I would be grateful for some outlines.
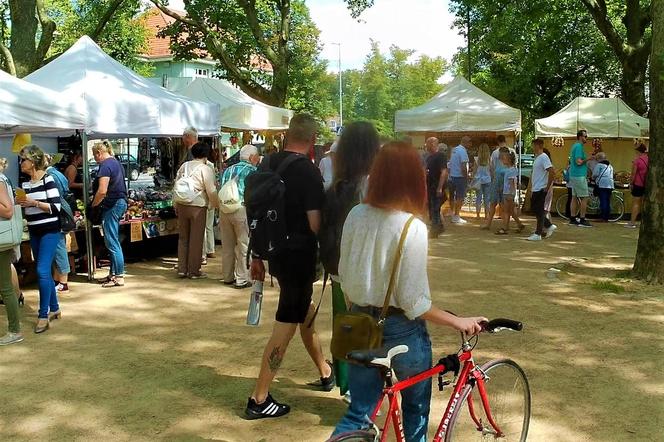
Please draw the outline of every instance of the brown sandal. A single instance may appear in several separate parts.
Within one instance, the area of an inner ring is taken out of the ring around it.
[[[115,276],[110,278],[107,282],[103,283],[102,286],[103,288],[120,287],[124,286],[124,282],[119,282],[117,278]]]

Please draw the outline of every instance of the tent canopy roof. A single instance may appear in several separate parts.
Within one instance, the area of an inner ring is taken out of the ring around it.
[[[458,76],[445,87],[443,91],[424,104],[410,109],[397,111],[395,118],[395,131],[400,132],[462,132],[485,131],[495,132],[512,131],[521,131],[521,111],[511,107],[494,98],[469,82],[463,76]]]
[[[249,96],[226,80],[207,78],[195,78],[190,84],[177,92],[182,95],[198,101],[217,104],[221,107],[220,123],[222,127],[241,130],[286,130],[294,111],[265,104]]]
[[[82,36],[70,49],[48,64],[26,77],[26,81],[81,99],[86,120],[85,131],[91,137],[138,135],[168,136],[181,135],[187,126],[193,126],[202,134],[218,133],[219,115],[219,106],[206,103],[196,102],[173,93],[147,80],[121,64],[109,56],[87,36]]]
[[[620,98],[597,98],[577,97],[561,110],[546,118],[535,120],[535,126],[536,136],[543,137],[575,137],[578,130],[585,129],[589,137],[612,138],[637,138],[649,136],[649,120],[640,116],[634,111]]]
[[[25,132],[30,133],[38,133],[57,132],[64,130],[83,129],[85,125],[85,118],[81,110],[81,106],[77,99],[28,82],[14,77],[0,70],[0,135],[4,134]]]

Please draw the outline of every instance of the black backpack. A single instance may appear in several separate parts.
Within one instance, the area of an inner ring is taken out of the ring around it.
[[[285,212],[285,197],[286,187],[281,175],[290,165],[299,160],[307,160],[305,156],[297,154],[291,154],[284,159],[275,171],[270,168],[270,155],[264,159],[257,171],[247,176],[245,180],[244,202],[246,209],[249,228],[249,243],[247,260],[250,256],[262,259],[272,258],[287,247],[289,238],[287,230]]]
[[[320,260],[326,272],[333,275],[338,275],[338,267],[340,256],[340,249],[343,226],[348,215],[351,209],[361,202],[360,191],[360,187],[358,182],[345,181],[338,181],[326,192],[326,203],[322,213],[322,221],[319,233],[319,254]]]

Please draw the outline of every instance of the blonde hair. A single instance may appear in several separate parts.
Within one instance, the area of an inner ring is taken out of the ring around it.
[[[32,162],[36,170],[45,170],[47,166],[46,158],[45,154],[42,149],[37,146],[33,144],[31,145],[23,146],[19,154],[22,158],[29,160]]]
[[[93,152],[102,153],[100,152],[105,152],[112,156],[114,155],[113,149],[111,143],[107,140],[101,140],[103,141],[96,142],[93,146],[92,148]]]
[[[483,143],[479,146],[478,157],[478,164],[481,166],[486,166],[489,164],[490,154],[490,149],[488,145],[489,144]]]
[[[2,157],[0,157],[0,173],[4,173],[8,166],[8,161],[6,158]]]

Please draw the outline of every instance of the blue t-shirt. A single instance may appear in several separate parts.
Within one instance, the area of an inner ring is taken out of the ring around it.
[[[503,195],[512,195],[516,194],[516,188],[518,183],[517,180],[518,173],[516,167],[513,166],[508,168],[504,169],[504,174]]]
[[[110,157],[102,162],[99,167],[98,178],[105,177],[109,177],[110,179],[106,195],[102,203],[102,208],[109,208],[113,206],[115,202],[121,199],[126,199],[127,193],[124,175],[124,170],[122,166],[116,158]]]
[[[585,160],[587,158],[582,143],[578,142],[572,146],[570,153],[570,171],[569,173],[570,177],[586,177],[588,172],[587,163],[584,162],[581,166],[577,165],[576,159],[581,159]]]
[[[464,177],[467,175],[462,172],[463,164],[464,163],[468,164],[469,160],[466,149],[461,145],[454,147],[452,152],[449,164],[449,176],[453,178],[456,177]]]

